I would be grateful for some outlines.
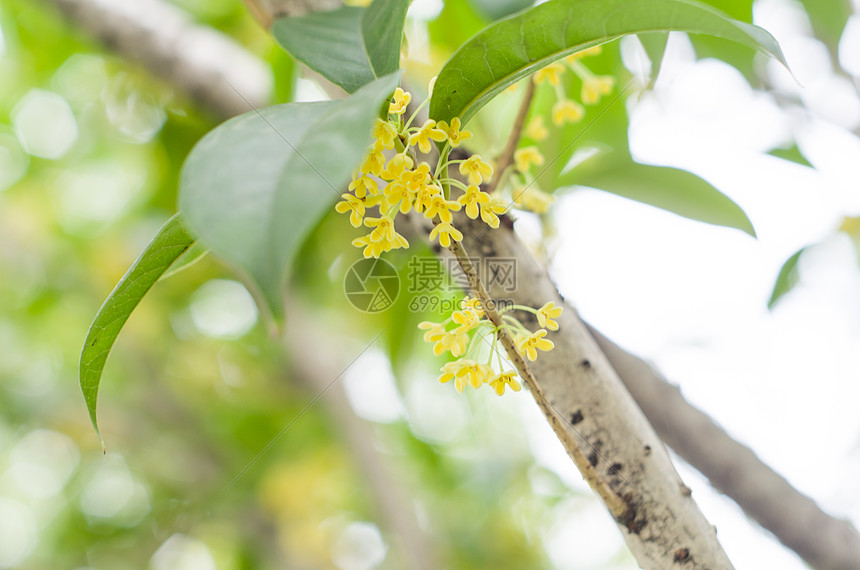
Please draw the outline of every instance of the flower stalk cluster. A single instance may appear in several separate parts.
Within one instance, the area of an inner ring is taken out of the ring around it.
[[[433,345],[433,352],[438,356],[448,352],[456,358],[442,366],[439,381],[443,383],[453,381],[456,390],[462,393],[468,385],[476,389],[487,383],[500,397],[508,387],[511,391],[520,391],[521,387],[516,379],[517,373],[504,356],[504,350],[499,341],[502,334],[510,334],[514,340],[518,353],[533,362],[538,358],[538,351],[551,351],[555,345],[546,337],[548,330],[558,330],[557,318],[561,315],[563,309],[550,302],[537,309],[521,305],[514,305],[497,310],[503,322],[497,325],[487,318],[480,300],[466,296],[461,305],[461,309],[453,312],[451,316],[441,322],[424,321],[417,326],[424,331],[424,341]],[[532,332],[512,313],[517,310],[534,313],[541,328]]]
[[[583,58],[601,53],[601,46],[595,46],[568,56],[541,69],[534,74],[532,79],[537,85],[546,84],[555,89],[556,101],[551,110],[551,121],[558,128],[566,124],[579,122],[586,116],[586,106],[597,105],[602,97],[611,93],[615,85],[615,79],[611,76],[597,76],[582,62]],[[532,168],[544,166],[545,159],[535,144],[528,144],[517,149],[513,154],[514,176],[520,183],[514,184],[511,190],[511,199],[517,208],[541,214],[546,212],[553,201],[553,197],[538,188],[534,177],[530,175]],[[523,131],[524,136],[537,144],[548,137],[549,133],[542,115],[534,115]],[[581,84],[580,101],[572,100],[566,93],[562,79],[568,71],[573,72]]]
[[[509,201],[500,196],[492,196],[480,188],[481,184],[488,182],[494,174],[492,165],[477,154],[461,160],[449,160],[450,151],[473,136],[470,131],[461,129],[460,118],[453,118],[451,122],[428,120],[419,126],[413,126],[416,115],[428,101],[424,101],[408,120],[403,120],[412,95],[398,87],[389,105],[387,120],[377,119],[372,133],[373,141],[367,154],[354,175],[347,192],[336,206],[336,211],[348,215],[351,226],[370,228],[369,233],[353,240],[352,244],[363,249],[363,257],[378,257],[385,252],[410,246],[408,242],[395,228],[395,217],[414,211],[435,222],[429,237],[447,248],[454,241],[461,241],[464,234],[453,225],[453,213],[464,209],[467,216],[475,220],[478,216],[491,227],[499,227],[499,216],[508,211]],[[440,158],[435,169],[427,162],[433,143],[442,143]],[[467,183],[448,176],[449,168],[456,164]],[[379,215],[367,215],[370,208],[378,208]],[[455,200],[451,196],[452,187],[460,194]]]
[[[418,126],[413,123],[429,97],[406,119],[407,108],[413,96],[399,87],[390,100],[386,119],[377,119],[372,130],[372,143],[336,208],[337,212],[347,215],[351,226],[366,228],[370,232],[353,240],[351,244],[362,249],[364,258],[377,257],[391,250],[410,247],[407,239],[396,231],[395,219],[412,211],[434,221],[428,239],[455,251],[465,236],[454,224],[454,212],[461,212],[471,219],[479,218],[490,227],[496,228],[511,205],[540,212],[546,211],[553,197],[529,185],[513,191],[513,201],[497,192],[489,193],[482,188],[495,174],[493,166],[476,153],[458,161],[449,159],[450,151],[471,138],[473,133],[463,129],[459,117],[449,122],[429,120]],[[555,348],[547,333],[557,330],[562,309],[550,301],[537,309],[522,305],[510,305],[490,312],[493,320],[488,318],[480,299],[466,296],[458,310],[440,322],[424,321],[418,325],[437,357],[449,352],[453,359],[442,366],[439,382],[453,382],[455,389],[461,393],[469,386],[476,389],[486,384],[497,394],[521,390],[517,370],[505,354],[524,367],[524,360],[535,361],[541,353]],[[553,123],[557,126],[569,121],[580,120],[584,113],[580,104],[566,98],[560,85],[560,76],[568,68],[556,62],[537,72],[533,79],[536,84],[547,82],[559,91],[559,100],[553,108]],[[612,89],[612,78],[594,76],[580,61],[582,53],[564,60],[583,81],[583,104],[593,104]],[[523,180],[530,169],[544,164],[544,158],[536,146],[527,146],[516,151],[513,157],[514,170]],[[548,131],[541,116],[533,117],[524,133],[535,141],[547,137]],[[533,313],[540,327],[533,332],[516,317],[517,312]],[[435,142],[441,149],[435,168],[429,162]],[[462,178],[451,178],[449,172],[455,165]],[[478,280],[476,291],[484,289]]]

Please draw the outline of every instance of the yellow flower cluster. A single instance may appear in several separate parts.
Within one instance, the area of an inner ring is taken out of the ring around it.
[[[335,207],[336,211],[348,215],[352,227],[369,227],[371,232],[352,241],[353,246],[363,248],[364,257],[378,257],[384,252],[409,246],[408,241],[395,230],[395,220],[398,214],[407,214],[412,210],[434,221],[435,226],[430,235],[431,240],[438,239],[441,245],[447,247],[454,241],[462,241],[463,235],[453,224],[453,213],[465,207],[465,214],[474,220],[479,214],[483,221],[494,228],[499,226],[499,216],[507,211],[510,202],[480,190],[480,185],[489,181],[493,175],[493,166],[477,154],[462,160],[448,160],[449,151],[472,137],[472,133],[462,129],[460,118],[454,118],[449,122],[428,120],[419,126],[412,126],[417,110],[404,122],[404,118],[412,95],[398,87],[389,103],[387,120],[377,119],[372,132],[373,142],[342,199]],[[420,157],[431,153],[433,142],[443,144],[438,166],[434,169]],[[448,177],[448,165],[459,164],[459,172],[468,180],[468,184]],[[463,193],[455,200],[450,197],[451,187]],[[367,209],[377,207],[379,216],[367,216]]]
[[[433,344],[433,353],[438,356],[448,351],[455,359],[442,366],[439,381],[443,383],[454,381],[455,390],[462,393],[468,385],[476,389],[487,383],[501,397],[507,388],[517,392],[522,388],[516,379],[516,370],[505,370],[511,366],[504,358],[498,339],[500,331],[513,335],[518,352],[531,361],[536,361],[539,351],[553,350],[553,343],[545,338],[548,330],[558,330],[557,319],[563,310],[550,301],[538,309],[519,305],[501,308],[498,312],[504,322],[497,327],[487,318],[479,300],[467,296],[462,302],[460,310],[454,311],[452,315],[442,322],[425,321],[418,324],[419,329],[424,330],[424,341]],[[542,329],[531,332],[509,312],[513,310],[520,310],[534,313]],[[485,345],[489,347],[488,351],[483,350]],[[484,351],[488,356],[482,358]]]
[[[582,62],[583,58],[601,53],[601,46],[593,46],[545,66],[533,74],[533,81],[537,84],[548,84],[556,90],[557,99],[550,112],[552,122],[557,127],[581,121],[586,113],[585,105],[593,105],[598,103],[602,97],[611,93],[616,82],[612,76],[596,76]],[[546,212],[554,197],[536,188],[536,180],[527,178],[532,168],[542,166],[545,162],[544,156],[534,144],[545,140],[550,134],[544,122],[544,117],[537,115],[530,119],[523,132],[524,136],[531,140],[514,152],[515,176],[520,177],[520,183],[511,190],[511,200],[517,208],[542,214]],[[582,82],[581,103],[568,98],[564,88],[562,78],[568,69],[572,70]]]

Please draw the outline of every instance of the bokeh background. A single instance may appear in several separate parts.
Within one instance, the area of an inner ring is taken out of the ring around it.
[[[417,553],[431,569],[636,568],[612,522],[577,473],[526,393],[496,397],[487,390],[463,396],[435,380],[439,363],[421,341],[405,295],[391,311],[370,318],[350,308],[340,282],[354,252],[344,253],[350,230],[338,219],[327,220],[305,248],[291,293],[318,328],[309,349],[336,364],[334,374],[301,351],[274,342],[239,277],[210,256],[159,283],[134,312],[108,362],[99,396],[106,455],[90,425],[77,381],[78,355],[90,321],[107,294],[163,222],[175,211],[178,171],[192,144],[220,121],[175,87],[117,56],[66,20],[50,1],[0,0],[0,568],[154,569],[335,568],[350,570],[411,567]],[[639,161],[685,168],[705,178],[743,206],[759,238],[681,218],[595,189],[563,189],[547,216],[521,214],[518,228],[546,259],[562,292],[590,322],[627,348],[654,361],[688,398],[831,513],[860,524],[860,272],[857,265],[860,236],[860,17],[857,2],[762,0],[715,4],[751,18],[779,39],[796,79],[779,66],[719,44],[705,45],[673,32],[660,75],[649,90],[649,63],[637,39],[625,39],[604,50],[636,83],[626,104],[631,151]],[[407,27],[409,77],[426,83],[456,46],[496,16],[503,3],[415,0]],[[235,0],[175,1],[192,19],[245,46],[270,71],[272,103],[325,97]],[[679,459],[678,466],[737,568],[804,568],[803,564]],[[504,126],[519,104],[514,92],[489,108],[473,125],[490,156],[504,144]],[[347,370],[322,399],[313,399],[338,373]],[[786,268],[774,300],[776,278],[787,259],[797,261]]]

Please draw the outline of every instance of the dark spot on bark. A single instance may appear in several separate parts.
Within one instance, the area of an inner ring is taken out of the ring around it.
[[[570,421],[571,425],[575,425],[583,421],[584,417],[581,410],[578,410],[571,414]]]
[[[616,463],[611,464],[610,469],[608,469],[608,474],[612,475],[620,472],[623,466],[622,463],[620,463],[616,462]]]
[[[588,456],[588,460],[591,466],[593,467],[597,465],[598,461],[598,455],[596,451],[592,451]]]
[[[580,362],[580,366],[585,369],[589,369],[591,368],[591,364],[589,360],[588,359],[584,359]]]
[[[690,553],[688,548],[680,548],[675,551],[674,556],[674,562],[678,563],[688,561],[690,558]]]
[[[648,522],[642,518],[637,519],[638,507],[634,500],[634,495],[631,493],[627,493],[622,498],[626,505],[625,511],[616,519],[619,523],[624,525],[631,533],[638,535]]]
[[[689,487],[682,483],[680,484],[681,490],[681,494],[684,496],[691,496],[692,492],[692,491]]]
[[[645,445],[644,448],[644,453],[646,456],[650,456],[652,450],[650,445]]]

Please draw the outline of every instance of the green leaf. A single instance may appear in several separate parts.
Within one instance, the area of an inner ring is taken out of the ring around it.
[[[160,280],[165,280],[176,275],[193,266],[204,258],[209,254],[210,250],[199,242],[195,242],[192,246],[183,253],[169,268],[160,278]]]
[[[781,298],[793,288],[797,284],[799,277],[797,267],[800,257],[808,247],[803,247],[788,258],[781,268],[775,282],[773,290],[767,305],[768,309],[772,310]]]
[[[665,53],[669,36],[669,32],[654,32],[650,33],[639,34],[638,38],[644,49],[650,61],[650,75],[649,88],[653,88],[654,84],[656,83]]]
[[[489,26],[466,43],[451,57],[438,76],[431,101],[430,116],[436,120],[447,120],[459,116],[464,123],[479,109],[496,95],[520,79],[564,56],[627,34],[673,30],[712,35],[737,42],[765,52],[785,63],[781,50],[773,37],[761,28],[731,19],[705,5],[689,0],[553,0]]]
[[[634,162],[624,154],[611,151],[597,154],[564,175],[559,183],[563,185],[575,184],[602,190],[663,209],[687,218],[711,224],[739,229],[755,237],[755,232],[750,220],[738,205],[706,181],[689,172],[674,168],[641,164]]]
[[[524,9],[534,4],[534,0],[470,0],[470,2],[477,11],[489,20],[497,20]]]
[[[100,438],[96,412],[97,398],[100,381],[106,360],[119,333],[135,307],[162,275],[195,241],[184,227],[180,215],[176,214],[168,220],[115,287],[99,310],[90,327],[81,353],[79,374],[81,388],[93,426]]]
[[[801,0],[810,20],[816,35],[825,42],[832,50],[836,50],[840,39],[851,13],[851,6],[849,0]]]
[[[813,166],[802,153],[796,143],[789,146],[774,148],[767,152],[769,155],[801,165],[813,168]]]
[[[345,189],[352,172],[365,153],[374,119],[399,82],[399,73],[394,73],[367,85],[345,100],[313,103],[294,103],[274,106],[245,114],[224,123],[205,136],[192,150],[183,167],[180,178],[180,207],[195,235],[217,255],[248,273],[261,292],[272,315],[279,319],[282,312],[282,290],[292,258],[308,234]]]
[[[304,16],[279,18],[273,23],[272,32],[279,44],[295,58],[350,93],[377,78],[390,74],[399,69],[400,50],[406,13],[409,5],[409,0],[376,0],[367,8],[345,7],[332,11],[311,13]]]

